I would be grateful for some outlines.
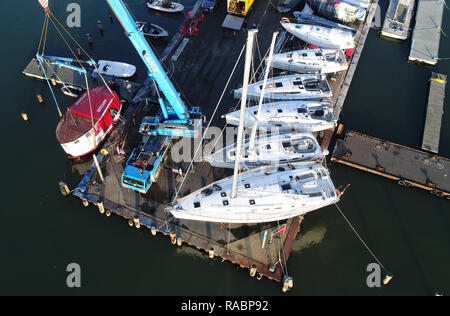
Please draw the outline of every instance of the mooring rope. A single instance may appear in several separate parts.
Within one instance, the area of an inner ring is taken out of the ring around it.
[[[340,208],[337,204],[338,203],[334,203],[337,208],[347,223],[351,228],[356,235],[364,246],[372,256],[383,269],[389,274],[388,270],[385,267],[381,262],[370,249],[367,244],[366,244],[362,238],[358,233],[344,214]]]
[[[198,145],[193,157],[194,157],[190,163],[188,168],[186,171],[186,175],[183,179],[181,184],[180,185],[176,190],[172,203],[176,200],[184,184],[188,174],[192,167],[194,163],[195,158],[197,155],[199,150],[202,146],[203,141],[204,139],[204,135],[206,135],[209,129],[212,122],[212,120],[216,113],[222,100],[229,83],[230,83],[231,79],[232,78],[241,58],[245,48],[245,45],[244,45],[234,66],[226,84],[215,108],[211,118],[204,133],[203,134],[201,139],[199,145]]]

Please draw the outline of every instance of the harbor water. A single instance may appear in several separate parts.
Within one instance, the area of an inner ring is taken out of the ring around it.
[[[2,149],[0,164],[3,168],[0,210],[0,295],[281,295],[281,285],[269,280],[250,278],[248,271],[229,263],[209,259],[207,254],[185,246],[171,246],[169,238],[151,235],[150,230],[130,228],[125,220],[117,216],[105,217],[92,206],[85,208],[78,198],[61,196],[57,183],[63,179],[73,189],[91,163],[72,165],[56,140],[55,131],[59,118],[54,102],[46,82],[25,77],[21,72],[36,53],[44,17],[43,11],[37,1],[22,2],[7,0],[0,2],[0,10],[6,13],[0,22],[2,31],[1,69],[2,105],[0,109],[0,130]],[[447,269],[450,258],[450,200],[438,198],[425,191],[401,186],[393,181],[341,165],[329,165],[336,187],[350,184],[339,204],[344,213],[376,256],[394,277],[387,287],[373,288],[367,287],[367,266],[375,261],[349,227],[334,205],[306,215],[287,266],[287,273],[294,278],[294,288],[285,295],[433,295],[437,292],[450,296],[450,274]],[[415,148],[421,146],[431,71],[450,74],[450,43],[446,35],[441,37],[440,57],[444,57],[434,68],[407,63],[411,41],[391,41],[379,38],[377,29],[371,29],[342,113],[342,120],[346,128]],[[135,64],[138,70],[135,80],[142,83],[148,72],[116,19],[111,24],[106,1],[78,0],[49,1],[52,11],[64,24],[69,14],[66,10],[68,3],[77,2],[81,8],[81,28],[71,28],[70,32],[94,59],[115,60]],[[159,14],[148,10],[144,0],[127,0],[128,5],[138,21],[150,21],[163,27],[169,32],[169,40],[151,41],[159,55],[183,23],[184,14]],[[450,112],[448,96],[445,102],[439,156],[450,157]],[[53,28],[50,26],[45,52],[49,55],[70,57],[70,52]],[[67,267],[72,262],[81,267],[81,288],[69,288],[66,283]],[[63,111],[75,100],[65,96],[56,88],[56,97]],[[450,11],[444,10],[442,31],[450,35]],[[188,12],[196,0],[182,0]],[[382,19],[389,1],[380,1]],[[102,21],[104,36],[99,33],[96,21]],[[86,32],[93,38],[93,48],[87,44]],[[37,102],[36,94],[43,94],[45,103]],[[26,112],[31,120],[25,123],[20,115]],[[199,32],[208,32],[199,24]],[[450,170],[442,170],[450,176]]]

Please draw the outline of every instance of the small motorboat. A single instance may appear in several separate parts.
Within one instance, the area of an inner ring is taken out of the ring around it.
[[[296,75],[279,76],[267,80],[264,96],[264,100],[268,101],[275,100],[297,100],[332,98],[332,91],[324,74],[300,74]],[[248,86],[247,100],[248,100],[257,102],[260,98],[263,86],[263,81],[259,81]],[[238,99],[242,97],[242,88],[234,90],[234,97]]]
[[[347,49],[355,47],[353,32],[340,29],[323,26],[314,25],[310,24],[292,23],[285,19],[283,19],[280,24],[290,33],[296,37],[310,44],[321,48],[336,49]]]
[[[99,60],[97,63],[97,68],[92,73],[96,73],[98,68],[98,72],[103,75],[113,76],[116,77],[121,78],[125,78],[130,77],[134,75],[136,71],[136,67],[133,65],[121,62],[110,61],[106,60]]]
[[[64,94],[68,96],[77,98],[83,90],[84,89],[74,86],[68,85],[64,85],[61,89],[61,90]]]
[[[164,29],[158,25],[147,22],[136,22],[136,23],[138,27],[145,36],[148,36],[154,38],[159,38],[166,37],[168,36],[168,32]]]
[[[106,87],[94,87],[82,95],[66,112],[61,118],[56,130],[56,136],[63,149],[71,159],[81,158],[94,151],[106,138],[113,129],[115,123],[119,120],[122,107],[121,103],[116,92],[111,93]]]
[[[252,129],[256,121],[258,130],[269,131],[273,134],[284,132],[315,132],[328,129],[335,127],[337,122],[333,113],[332,105],[328,102],[306,101],[281,101],[283,102],[264,103],[261,108],[261,112],[258,114],[258,105],[247,108],[245,112],[245,117],[244,126]],[[224,115],[227,123],[231,125],[239,125],[240,110],[238,110]]]
[[[339,72],[347,69],[348,65],[344,52],[342,50],[324,49],[307,49],[305,50],[301,50],[277,54],[272,57],[272,64],[273,68],[302,73],[323,73],[323,74]],[[267,65],[267,59],[265,61]]]
[[[253,146],[251,140],[247,140],[242,146],[240,162],[248,169],[258,166],[285,163],[304,162],[318,160],[329,153],[326,151],[322,151],[316,139],[312,133],[308,132],[301,133],[281,134],[256,138],[253,142]],[[211,154],[204,157],[203,159],[215,167],[228,168],[234,168],[236,153],[236,144],[232,144]]]
[[[172,13],[181,12],[185,9],[183,5],[179,3],[166,0],[146,0],[147,4],[147,6],[151,9],[157,10],[160,11]]]

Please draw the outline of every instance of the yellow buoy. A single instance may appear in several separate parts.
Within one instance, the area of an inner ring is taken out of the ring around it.
[[[111,211],[110,210],[106,210],[105,213],[105,214],[108,218],[111,214]]]
[[[103,214],[105,213],[105,209],[104,208],[103,202],[98,202],[100,203],[97,203],[98,208],[100,213]]]
[[[179,238],[177,238],[177,245],[180,246],[182,245],[182,240]]]
[[[135,217],[134,220],[135,227],[139,229],[140,227],[140,221],[138,217]]]
[[[153,236],[155,236],[157,232],[156,228],[155,227],[151,227],[151,232]]]
[[[57,86],[55,85],[57,84],[55,79],[53,78],[51,78],[51,83],[52,81],[53,86]]]
[[[28,115],[25,113],[21,113],[22,118],[26,121],[30,120],[29,119]]]
[[[176,233],[172,231],[170,234],[171,243],[174,244],[176,244]]]
[[[87,199],[83,199],[82,202],[85,207],[87,207],[89,205],[89,201]]]
[[[128,223],[131,228],[134,224],[134,221],[130,219],[128,222]]]
[[[212,259],[214,258],[214,251],[215,253],[214,248],[210,248],[208,252],[209,258]]]
[[[43,103],[44,101],[43,96],[41,94],[37,94],[37,98],[39,103]]]
[[[386,285],[390,282],[393,277],[392,275],[386,275],[386,276],[383,281],[383,284]]]
[[[252,266],[250,270],[250,276],[253,277],[257,274],[256,273],[257,269],[255,265],[252,265]]]

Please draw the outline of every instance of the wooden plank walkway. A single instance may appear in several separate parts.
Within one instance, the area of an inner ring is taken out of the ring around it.
[[[447,76],[442,74],[435,73],[433,72],[430,79],[430,88],[427,107],[426,118],[422,145],[422,149],[428,151],[435,153],[439,153],[439,145],[443,111],[444,113],[444,105],[445,91],[447,80]]]
[[[441,29],[444,6],[444,0],[418,0],[418,5],[417,9],[415,26],[413,32],[411,47],[409,56],[409,60],[434,65],[438,62],[438,57],[441,33]]]
[[[450,200],[450,182],[448,178],[448,174],[450,169],[450,159],[432,155],[431,154],[352,131],[347,131],[343,139],[338,139],[331,160],[362,170],[398,181],[401,185],[418,187],[429,191],[441,197],[445,196]]]
[[[45,63],[44,65],[45,71],[50,80],[54,80],[56,83],[70,85],[86,89],[86,78],[84,74],[72,69],[59,66],[55,64],[49,64]],[[114,78],[115,81],[120,90],[120,95],[123,100],[130,101],[142,85],[128,80]],[[39,62],[36,58],[33,58],[22,72],[29,77],[45,80],[45,77]],[[102,80],[97,76],[93,76],[90,72],[87,75],[88,86],[91,87],[98,86],[103,84]],[[106,82],[113,80],[113,78],[109,76],[103,76]]]

